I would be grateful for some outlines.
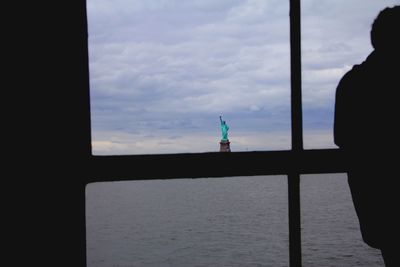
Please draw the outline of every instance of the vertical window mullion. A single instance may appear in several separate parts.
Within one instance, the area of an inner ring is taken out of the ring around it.
[[[290,0],[290,35],[291,57],[291,123],[292,127],[291,131],[292,141],[292,153],[295,155],[303,150],[302,122],[301,71],[301,57],[300,6],[300,0]],[[293,169],[288,175],[289,229],[289,261],[291,267],[301,267],[301,254],[300,201],[300,177],[299,170]],[[291,159],[296,160],[295,156]]]

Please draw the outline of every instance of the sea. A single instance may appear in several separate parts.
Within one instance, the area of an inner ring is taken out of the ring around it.
[[[87,267],[157,267],[169,266],[173,267],[208,266],[228,267],[243,266],[268,266],[272,267],[289,266],[288,193],[287,175],[274,176],[262,176],[161,180],[106,182],[89,184],[86,189]],[[303,267],[352,267],[356,266],[369,267],[383,267],[384,263],[379,250],[368,247],[362,240],[357,217],[353,205],[345,173],[332,174],[302,175],[300,179],[302,258]]]

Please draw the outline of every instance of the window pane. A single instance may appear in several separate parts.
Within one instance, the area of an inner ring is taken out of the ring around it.
[[[333,126],[335,94],[338,83],[342,76],[355,64],[360,64],[372,51],[370,40],[370,28],[374,19],[383,8],[397,4],[399,0],[384,0],[380,1],[370,0],[354,0],[350,1],[340,0],[323,1],[311,0],[302,0],[302,61],[304,140],[304,148],[328,148],[335,147],[333,140]]]
[[[301,193],[302,241],[303,265],[308,267],[331,266],[351,267],[356,266],[384,266],[380,251],[372,248],[365,244],[362,239],[357,216],[354,209],[346,174],[320,174],[316,175],[301,175]]]
[[[288,266],[288,225],[287,180],[286,176],[256,176],[252,177],[243,177],[140,181],[96,183],[88,185],[86,191],[87,263],[88,267],[117,266],[258,266]]]
[[[222,136],[219,118],[221,114],[230,128],[228,134],[232,151],[275,150],[290,149],[290,60],[289,37],[289,2],[277,0],[264,1],[220,0],[206,1],[168,0],[144,0],[128,1],[88,0],[89,57],[92,129],[92,145],[94,154],[134,154],[200,152],[219,151]]]

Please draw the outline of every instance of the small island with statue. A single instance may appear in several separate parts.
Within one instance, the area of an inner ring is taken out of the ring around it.
[[[229,127],[226,123],[226,121],[223,121],[221,115],[220,117],[219,116],[220,120],[222,134],[222,138],[220,142],[220,152],[231,152],[230,146],[230,142],[228,138],[228,133]]]

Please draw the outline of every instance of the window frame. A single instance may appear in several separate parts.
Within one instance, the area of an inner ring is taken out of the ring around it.
[[[88,167],[82,187],[83,192],[89,183],[102,182],[165,179],[198,178],[209,178],[262,175],[287,175],[288,179],[289,231],[289,260],[290,266],[302,266],[301,257],[300,184],[300,174],[332,173],[346,172],[346,167],[342,153],[339,149],[311,149],[305,150],[303,146],[301,68],[301,45],[300,0],[290,0],[290,42],[291,64],[291,132],[292,146],[290,150],[253,152],[238,152],[222,153],[218,152],[202,153],[140,155],[103,156],[93,155],[91,150],[89,66],[88,61],[88,48],[87,37],[83,49],[86,57],[85,66],[85,90],[82,100],[86,109],[89,124],[86,128],[87,143],[83,145],[89,155]],[[86,0],[83,17],[85,21],[84,30],[87,36],[87,23]],[[81,238],[85,240],[86,236]]]

